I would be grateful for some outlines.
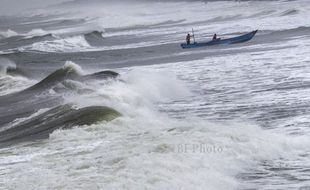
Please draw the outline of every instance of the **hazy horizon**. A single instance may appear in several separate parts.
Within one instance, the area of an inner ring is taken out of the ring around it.
[[[56,4],[61,2],[70,1],[68,0],[48,0],[44,1],[40,0],[24,0],[22,3],[18,0],[0,0],[0,4],[3,6],[0,6],[0,15],[10,15],[18,13],[30,9],[43,7],[49,5]]]

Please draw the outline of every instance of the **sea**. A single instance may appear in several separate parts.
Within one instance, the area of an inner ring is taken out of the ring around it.
[[[147,0],[64,0],[59,2],[0,15],[0,190],[7,190],[98,190],[257,190],[310,190],[310,2],[306,0],[243,1]],[[244,43],[187,49],[181,49],[180,44],[185,43],[187,33],[194,34],[196,43],[210,41],[215,33],[223,39],[242,35],[258,29],[252,40]],[[22,7],[26,1],[16,6]]]

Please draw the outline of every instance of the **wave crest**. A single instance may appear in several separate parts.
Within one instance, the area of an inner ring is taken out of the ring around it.
[[[102,37],[103,32],[99,31],[93,31],[84,35],[85,40],[92,46],[98,46],[103,45],[104,41],[103,35]]]
[[[5,75],[9,72],[7,71],[12,71],[16,70],[16,64],[12,61],[6,58],[0,58],[0,77]]]
[[[32,45],[26,46],[19,48],[20,51],[28,50],[44,52],[77,52],[89,49],[91,47],[85,39],[84,36],[72,36],[74,37],[62,38],[64,39],[59,39],[48,41],[44,41],[33,43]]]
[[[90,125],[103,121],[110,121],[122,115],[119,112],[111,108],[103,106],[92,106],[76,109],[71,105],[68,104],[55,107],[45,112],[26,120],[0,132],[0,143],[19,142],[41,138],[48,138],[51,133],[57,129],[66,129],[71,128],[75,126]]]
[[[11,37],[19,35],[18,34],[18,33],[10,29],[6,30],[8,31],[0,31],[0,37],[8,38]]]
[[[48,32],[42,29],[34,29],[30,31],[23,36],[27,36],[24,38],[30,38],[42,36],[51,35],[53,35]]]

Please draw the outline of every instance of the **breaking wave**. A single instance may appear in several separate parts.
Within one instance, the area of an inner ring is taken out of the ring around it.
[[[293,85],[307,85],[307,51],[309,30],[305,21],[306,9],[299,9],[303,2],[285,1],[243,2],[223,1],[203,3],[199,1],[171,1],[167,4],[163,1],[105,2],[98,6],[99,0],[92,4],[81,0],[69,2],[74,6],[63,7],[59,12],[41,10],[47,14],[34,16],[24,25],[15,25],[26,31],[23,35],[6,30],[0,42],[1,51],[10,49],[33,52],[16,52],[12,55],[5,55],[16,62],[1,68],[2,76],[6,79],[18,79],[13,73],[22,68],[41,74],[52,68],[56,71],[44,74],[44,78],[37,81],[29,81],[24,85],[17,85],[11,80],[0,80],[0,95],[3,83],[8,83],[17,89],[0,97],[0,146],[15,145],[1,150],[0,167],[0,184],[4,184],[4,188],[31,189],[38,183],[42,189],[95,189],[138,189],[264,189],[262,184],[266,184],[265,189],[271,188],[270,184],[280,184],[271,187],[281,189],[287,183],[297,188],[306,183],[305,178],[309,161],[309,141],[306,137],[309,122],[307,113],[308,101],[306,88],[299,92],[294,91]],[[214,32],[224,38],[257,28],[261,29],[253,41],[235,46],[226,46],[185,51],[180,49],[179,44],[194,26],[197,42],[208,40]],[[89,70],[85,71],[72,62],[67,62],[64,67],[57,66],[65,60],[76,60]],[[230,121],[235,118],[260,122],[265,120],[262,126],[251,125],[247,122]],[[296,38],[300,46],[283,51],[275,45],[291,46]],[[97,70],[105,66],[120,67],[117,71]],[[290,136],[287,127],[302,135]],[[75,2],[81,2],[81,7],[74,8]],[[141,70],[142,64],[153,65]],[[297,83],[289,83],[292,77],[296,78]],[[189,92],[188,86],[192,87],[193,95]],[[101,52],[110,49],[126,49]],[[26,141],[30,144],[15,144]],[[11,87],[3,85],[5,91]],[[210,117],[215,123],[208,122]],[[42,28],[27,32],[33,28]],[[87,73],[95,69],[96,73]],[[251,185],[242,185],[250,181]],[[185,81],[187,86],[178,77]]]
[[[26,138],[32,140],[36,139],[37,135],[41,137],[47,135],[57,128],[66,128],[79,125],[90,124],[103,120],[108,121],[120,114],[111,108],[103,107],[87,107],[75,110],[72,106],[68,109],[63,109],[69,107],[61,105],[64,103],[63,95],[67,93],[72,94],[78,93],[79,88],[72,88],[72,81],[74,81],[82,83],[94,80],[103,80],[114,79],[119,76],[118,73],[111,71],[103,71],[95,73],[83,75],[83,70],[77,65],[72,62],[67,62],[64,67],[57,70],[35,84],[21,91],[0,96],[0,110],[2,114],[0,117],[1,130],[0,137],[1,135],[0,142],[9,141],[15,139],[20,140]],[[34,118],[29,116],[43,109],[50,109],[53,111],[47,111],[45,114],[43,113]],[[21,124],[12,124],[16,118],[28,118]],[[54,114],[55,108],[57,113],[62,110],[66,111],[60,115]],[[50,122],[42,122],[46,120]]]
[[[3,145],[13,141],[15,143],[30,140],[35,140],[43,138],[48,138],[53,131],[57,129],[66,129],[77,126],[86,125],[90,125],[102,121],[110,121],[120,116],[121,114],[113,109],[108,107],[100,106],[91,106],[78,109],[75,108],[70,105],[62,105],[51,109],[43,113],[39,114],[24,121],[9,127],[9,128],[0,131],[0,143]]]
[[[18,33],[12,30],[8,29],[7,31],[0,31],[0,37],[8,38],[11,37],[19,35],[18,34]]]
[[[58,39],[50,41],[44,41],[33,43],[32,45],[26,46],[19,48],[20,51],[25,51],[29,50],[33,51],[50,52],[75,52],[84,51],[90,49],[91,47],[84,37],[85,36],[73,36],[75,37],[70,37],[62,39]]]
[[[42,29],[34,29],[29,32],[23,35],[24,36],[26,37],[24,38],[30,38],[42,36],[52,35],[52,34]]]
[[[0,31],[0,37],[9,38],[16,36],[20,36],[26,38],[26,39],[29,38],[37,37],[41,36],[52,35],[52,34],[48,32],[43,30],[44,29],[33,29],[30,31],[26,33],[19,33],[14,31],[14,30],[9,29],[6,31]]]
[[[0,58],[0,77],[5,75],[9,73],[7,72],[14,72],[12,71],[16,70],[16,64],[12,61],[8,59],[4,58]]]
[[[26,77],[27,75],[24,71],[17,67],[15,63],[9,59],[5,58],[0,58],[0,77],[11,75],[9,76],[19,76]]]
[[[104,40],[103,35],[102,37],[103,32],[98,31],[95,31],[88,33],[84,35],[85,40],[92,46],[99,46],[104,44]]]

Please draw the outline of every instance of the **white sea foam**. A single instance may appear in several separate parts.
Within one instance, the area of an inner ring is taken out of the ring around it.
[[[33,84],[34,81],[32,81],[22,76],[9,75],[8,73],[8,69],[12,69],[15,70],[17,66],[16,65],[12,60],[5,58],[0,58],[0,96],[3,95],[12,93],[18,91],[27,87]]]
[[[37,42],[31,45],[22,47],[19,48],[20,51],[31,50],[35,51],[50,52],[73,52],[84,51],[90,48],[92,48],[91,47],[85,39],[84,36],[72,36],[74,37],[62,38],[50,41],[45,41]]]
[[[12,37],[18,35],[18,33],[10,29],[6,30],[8,31],[0,31],[0,36],[7,38]]]
[[[65,66],[64,64],[63,68],[71,68],[75,70],[78,74],[83,75],[84,72],[80,66],[71,61],[66,61]]]
[[[25,36],[25,38],[31,38],[35,36],[42,36],[48,34],[48,32],[43,30],[44,29],[34,29],[26,33],[18,33],[13,30],[9,29],[6,31],[0,31],[0,36],[7,38],[15,36]]]
[[[25,38],[31,38],[37,36],[43,36],[48,34],[50,33],[42,29],[34,29],[28,32],[29,33],[24,34]]]

